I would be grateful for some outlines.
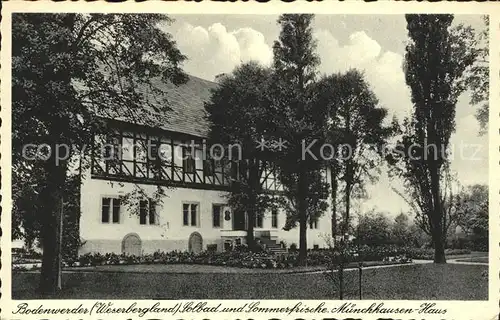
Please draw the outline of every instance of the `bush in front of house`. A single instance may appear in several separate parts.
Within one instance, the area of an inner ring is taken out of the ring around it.
[[[391,245],[372,246],[364,245],[357,246],[350,246],[344,253],[344,258],[345,258],[352,262],[363,261],[410,261],[414,259],[425,260],[433,260],[434,256],[434,249],[430,248],[419,248]],[[317,260],[327,262],[331,254],[332,249],[318,249],[314,250],[309,250],[308,257],[312,260]],[[469,254],[472,252],[468,249],[446,249],[444,253],[448,256]]]
[[[194,264],[223,266],[245,268],[261,268],[265,269],[276,268],[282,269],[289,268],[293,268],[298,266],[298,252],[294,251],[281,255],[275,255],[271,253],[263,251],[258,253],[242,249],[222,252],[206,251],[196,254],[187,252],[177,251],[165,252],[159,251],[149,254],[138,256],[110,253],[105,254],[95,253],[89,253],[82,255],[73,263],[67,263],[68,266],[88,266],[111,265],[150,264]],[[363,254],[352,248],[348,254],[349,258],[344,262],[371,261],[384,261],[407,262],[403,259],[397,260],[387,260],[393,251],[380,249],[375,253],[372,249],[366,248]],[[307,259],[307,266],[326,266],[339,260],[340,256],[336,255],[333,250],[327,249],[320,249],[309,252]]]
[[[221,252],[205,251],[198,254],[178,251],[166,252],[157,251],[151,254],[146,254],[139,256],[109,253],[105,254],[95,253],[88,253],[79,257],[78,263],[68,264],[68,266],[88,266],[111,265],[148,264],[198,264],[250,268],[274,268],[292,266],[288,259],[277,259],[273,256],[265,252],[257,253],[246,251],[237,251]]]
[[[291,251],[282,255],[275,255],[269,252],[263,251],[255,253],[243,247],[236,250],[221,252],[209,250],[196,254],[183,251],[173,251],[169,252],[157,251],[153,253],[138,256],[112,253],[88,253],[80,256],[76,259],[63,261],[65,267],[77,267],[109,265],[154,264],[193,264],[250,268],[278,269],[293,268],[298,267],[298,251]],[[373,247],[364,245],[346,248],[341,255],[333,249],[321,249],[309,250],[307,260],[307,266],[330,266],[339,262],[348,263],[367,261],[381,261],[397,263],[408,263],[415,259],[433,260],[434,254],[433,249],[425,249],[406,247],[401,247],[393,245],[379,246]],[[469,254],[471,250],[463,249],[446,249],[446,255],[454,255]]]
[[[16,249],[12,249],[12,261],[16,263],[38,262],[41,261],[42,255],[42,253],[38,251],[32,249],[18,248],[14,248]]]
[[[432,260],[434,259],[434,249],[430,248],[421,248],[407,247],[392,245],[387,245],[383,246],[360,246],[358,251],[360,255],[362,260],[367,261],[373,261],[386,260],[390,257],[405,257],[409,259]],[[456,255],[460,255],[469,254],[472,252],[468,249],[445,249],[445,255],[449,256]]]

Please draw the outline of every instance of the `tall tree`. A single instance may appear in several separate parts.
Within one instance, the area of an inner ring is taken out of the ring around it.
[[[310,219],[315,219],[325,211],[326,207],[327,187],[322,178],[321,170],[325,168],[323,162],[302,151],[302,145],[322,136],[322,120],[317,117],[319,113],[312,109],[310,87],[314,82],[319,59],[315,52],[316,44],[312,34],[312,24],[314,16],[310,14],[284,14],[279,17],[278,23],[281,27],[279,38],[274,44],[273,48],[274,54],[275,87],[274,104],[282,116],[277,119],[277,125],[280,135],[288,142],[286,151],[283,155],[280,165],[280,179],[283,183],[291,208],[289,208],[289,227],[295,226],[295,222],[299,222],[299,260],[301,264],[305,264],[307,255],[307,226]]]
[[[405,245],[408,241],[412,241],[409,236],[410,234],[410,225],[409,216],[402,212],[397,216],[396,216],[392,225],[391,232],[391,236],[394,242],[399,245]]]
[[[468,66],[474,61],[474,57],[468,51],[458,50],[453,38],[450,34],[450,27],[453,20],[453,15],[435,15],[412,14],[406,15],[408,34],[411,42],[406,47],[405,64],[406,81],[411,89],[412,100],[414,111],[411,120],[407,122],[407,130],[402,140],[405,169],[403,177],[407,183],[413,186],[414,193],[421,201],[420,213],[427,218],[435,250],[434,263],[446,263],[444,249],[446,231],[444,224],[445,211],[442,194],[442,183],[443,175],[448,163],[446,156],[450,137],[455,128],[455,110],[457,99],[464,89],[459,80]]]
[[[409,206],[412,212],[415,216],[414,221],[415,226],[419,227],[424,233],[431,237],[432,244],[434,247],[433,228],[433,224],[431,215],[427,214],[429,206],[431,205],[431,199],[430,189],[426,192],[422,192],[422,185],[418,182],[413,181],[413,179],[418,180],[418,173],[415,178],[410,178],[408,174],[405,172],[407,164],[406,163],[399,167],[391,168],[393,172],[398,172],[400,176],[404,176],[403,191],[393,188],[393,191],[401,197]],[[442,236],[445,243],[448,236],[454,229],[463,218],[463,213],[457,204],[460,202],[461,195],[459,192],[460,187],[455,176],[450,171],[448,164],[442,168],[440,187],[440,196],[442,207],[441,224]]]
[[[50,294],[56,291],[59,274],[60,217],[65,201],[65,187],[69,174],[70,160],[91,144],[94,135],[106,130],[102,117],[115,118],[122,114],[129,121],[147,125],[153,117],[144,110],[168,111],[168,105],[165,93],[155,85],[154,78],[179,84],[185,82],[187,78],[179,66],[186,58],[180,53],[170,35],[160,30],[160,26],[172,22],[165,15],[147,14],[13,14],[12,34],[13,76],[13,176],[26,177],[36,186],[38,195],[37,210],[43,254],[40,287],[41,293]],[[27,144],[44,145],[48,148],[39,149],[34,160],[26,158],[26,148]],[[147,100],[146,93],[155,93],[155,101]],[[14,202],[23,200],[19,197]]]
[[[470,104],[477,107],[476,113],[476,117],[480,125],[480,134],[484,134],[488,128],[489,108],[489,20],[489,16],[486,15],[482,17],[484,24],[483,29],[478,32],[470,26],[461,24],[453,28],[451,34],[456,44],[456,49],[466,52],[476,58],[463,75],[463,81],[465,86],[471,91]]]
[[[325,77],[316,83],[313,90],[314,94],[313,103],[321,110],[325,120],[325,140],[334,152],[327,155],[332,187],[331,191],[332,225],[332,235],[337,235],[337,212],[339,204],[343,204],[344,210],[343,222],[340,230],[343,236],[348,232],[351,213],[351,200],[354,195],[362,194],[366,181],[373,181],[377,179],[379,167],[384,159],[381,155],[385,144],[394,132],[393,127],[384,125],[387,114],[387,110],[381,107],[375,95],[364,78],[362,73],[356,70],[350,70],[344,74],[336,74]],[[340,197],[342,201],[338,201]]]
[[[211,126],[209,139],[211,143],[225,146],[224,153],[228,155],[233,145],[238,144],[241,150],[242,159],[227,159],[231,165],[236,166],[238,173],[238,177],[233,175],[230,187],[228,203],[239,214],[247,212],[247,244],[252,251],[255,247],[254,229],[256,217],[264,215],[265,211],[272,206],[274,197],[264,189],[264,183],[270,175],[275,175],[273,153],[270,149],[271,145],[267,143],[266,148],[258,148],[261,141],[269,140],[268,130],[272,125],[269,120],[273,118],[271,112],[271,101],[268,88],[271,80],[271,70],[261,67],[256,63],[250,62],[235,69],[231,74],[220,77],[219,86],[214,90],[209,102],[205,104]],[[231,166],[225,166],[229,172]],[[230,172],[226,173],[230,177]]]

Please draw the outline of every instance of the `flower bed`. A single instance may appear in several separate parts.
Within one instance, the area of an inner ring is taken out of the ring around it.
[[[112,253],[104,254],[97,253],[93,254],[88,253],[79,257],[78,261],[69,262],[67,266],[85,266],[139,264],[197,264],[235,267],[250,268],[286,268],[296,266],[296,259],[295,255],[275,256],[265,252],[258,253],[234,251],[226,252],[217,252],[207,251],[197,254],[177,251],[167,252],[162,252],[158,251],[151,254],[147,254],[140,256],[120,255]]]
[[[355,246],[346,251],[346,255],[350,260],[363,261],[392,261],[401,260],[401,261],[414,259],[427,260],[434,260],[434,249],[428,248],[423,248],[403,247],[394,245],[376,246],[367,246],[365,245],[357,247]],[[469,254],[472,252],[467,249],[445,249],[445,256],[456,255],[462,255]],[[321,252],[327,252],[332,250],[330,249],[319,249],[315,250],[311,250],[308,256],[312,256],[316,255],[321,256]]]
[[[246,268],[265,268],[263,269],[276,268],[282,269],[289,268],[293,268],[298,266],[298,252],[292,252],[282,255],[276,255],[266,252],[255,253],[246,251],[237,251],[219,252],[207,251],[197,254],[177,251],[169,252],[163,252],[157,251],[157,252],[140,256],[130,256],[111,253],[105,254],[86,254],[79,257],[78,261],[68,263],[68,266],[87,266],[110,265],[143,264],[196,264],[222,266]],[[373,261],[389,261],[399,263],[404,263],[411,262],[411,259],[401,254],[389,254],[390,252],[383,251],[376,254],[372,252],[364,252],[361,254],[354,250],[343,256],[344,262]],[[308,266],[327,266],[333,263],[340,261],[340,256],[332,251],[333,250],[312,250],[308,252],[307,263]]]
[[[138,256],[110,253],[105,254],[95,253],[89,253],[82,255],[76,260],[71,261],[67,260],[62,264],[66,267],[110,265],[149,264],[196,264],[245,268],[259,268],[268,269],[277,268],[281,269],[298,267],[298,251],[291,251],[283,255],[274,255],[266,251],[255,253],[245,250],[236,250],[224,252],[205,251],[198,254],[178,251],[166,252],[159,251],[149,254]],[[391,246],[380,246],[376,247],[363,246],[359,247],[352,247],[345,250],[342,256],[330,249],[321,249],[309,250],[307,260],[307,266],[330,266],[340,262],[349,263],[365,261],[379,261],[399,263],[410,263],[414,259],[432,260],[434,256],[434,249],[425,249]],[[446,250],[446,255],[470,254],[469,250],[462,249],[458,250]],[[13,269],[23,270],[28,264],[24,265],[13,265]]]
[[[399,247],[398,246],[391,245],[389,246],[384,246],[372,247],[364,246],[359,249],[360,255],[363,255],[364,260],[376,260],[383,259],[389,257],[405,256],[410,259],[432,260],[434,257],[434,249],[428,248]],[[445,255],[458,255],[469,254],[472,252],[467,249],[445,249]]]
[[[37,270],[41,268],[41,262],[37,262],[39,263],[17,263],[12,265],[12,271],[24,271]]]

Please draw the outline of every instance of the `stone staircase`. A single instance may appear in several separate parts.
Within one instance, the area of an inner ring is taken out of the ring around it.
[[[270,251],[271,253],[276,255],[285,254],[287,253],[287,250],[274,240],[269,239],[271,238],[263,237],[262,237],[258,239],[260,239],[261,243],[265,245],[266,249]]]

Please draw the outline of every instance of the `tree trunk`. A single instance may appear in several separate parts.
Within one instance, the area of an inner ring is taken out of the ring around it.
[[[43,229],[41,235],[41,240],[43,247],[42,263],[39,288],[41,294],[46,295],[56,294],[59,275],[59,256],[58,251],[59,243],[59,236],[57,230],[57,217],[53,214],[53,210],[50,208],[45,208],[42,210],[47,211],[44,215]],[[54,203],[56,203],[57,199],[54,199]]]
[[[246,239],[249,250],[254,251],[256,250],[256,246],[254,232],[254,226],[256,214],[255,211],[255,205],[249,204],[247,212],[247,230]]]
[[[255,211],[253,210],[249,210],[247,215],[248,219],[247,228],[247,232],[246,239],[248,248],[252,251],[256,251],[256,245],[254,233],[254,227],[255,215]]]
[[[353,181],[352,173],[351,171],[352,167],[351,158],[346,158],[345,179],[346,184],[345,191],[345,217],[342,232],[343,241],[349,241],[345,238],[349,231],[350,209],[350,198],[351,188]],[[347,138],[351,138],[351,127],[350,129],[351,123],[351,110],[349,110],[346,115],[346,120],[345,135]],[[354,150],[354,144],[349,144],[351,150]],[[347,140],[351,142],[351,139]]]
[[[431,228],[432,226],[432,239],[434,243],[434,248],[435,252],[434,257],[434,263],[446,263],[445,252],[445,236],[443,233],[443,229],[442,222],[443,211],[440,194],[440,190],[439,169],[436,163],[432,163],[430,166],[431,180],[431,190],[434,206],[431,219],[432,223]]]
[[[332,209],[331,226],[332,238],[335,245],[335,241],[337,233],[337,192],[338,188],[337,173],[337,169],[335,164],[331,166],[330,176],[331,178],[332,189],[331,193],[332,201]]]
[[[308,265],[307,264],[307,218],[306,216],[302,214],[300,218],[299,233],[299,265],[304,266]],[[304,202],[303,199],[302,202]]]
[[[446,237],[443,233],[442,223],[441,219],[442,215],[442,211],[440,202],[435,203],[435,208],[433,214],[431,218],[433,222],[432,225],[432,239],[434,247],[434,263],[446,263],[445,252],[445,241]]]
[[[303,162],[300,166],[299,179],[298,183],[299,185],[299,197],[298,201],[299,217],[299,254],[298,261],[299,265],[303,266],[307,266],[307,201],[306,203],[307,189],[306,174]]]
[[[56,165],[55,159],[51,157],[45,164],[46,176],[46,182],[40,194],[40,197],[42,205],[40,214],[42,215],[41,222],[41,241],[43,249],[42,263],[39,290],[42,295],[50,295],[56,293],[58,288],[58,280],[60,276],[60,243],[61,223],[62,197],[66,176],[66,166],[62,164]]]
[[[349,160],[347,160],[346,165],[346,185],[345,190],[345,214],[343,226],[342,231],[342,236],[344,237],[348,234],[349,230],[350,210],[350,196],[352,183],[351,172],[351,165]],[[346,242],[349,239],[345,239]]]
[[[339,288],[339,300],[343,300],[344,294],[344,268],[343,253],[340,257],[339,267],[338,270]]]
[[[248,176],[249,192],[248,196],[247,213],[247,233],[246,237],[247,243],[248,248],[252,251],[256,251],[256,245],[254,232],[255,226],[256,215],[258,214],[256,211],[256,206],[260,183],[259,168],[259,161],[255,159],[251,160],[253,161],[249,161],[248,172]]]
[[[442,235],[442,231],[436,230],[433,234],[433,239],[436,238],[436,240],[434,240],[434,263],[446,263],[445,250],[444,242],[443,239]]]

